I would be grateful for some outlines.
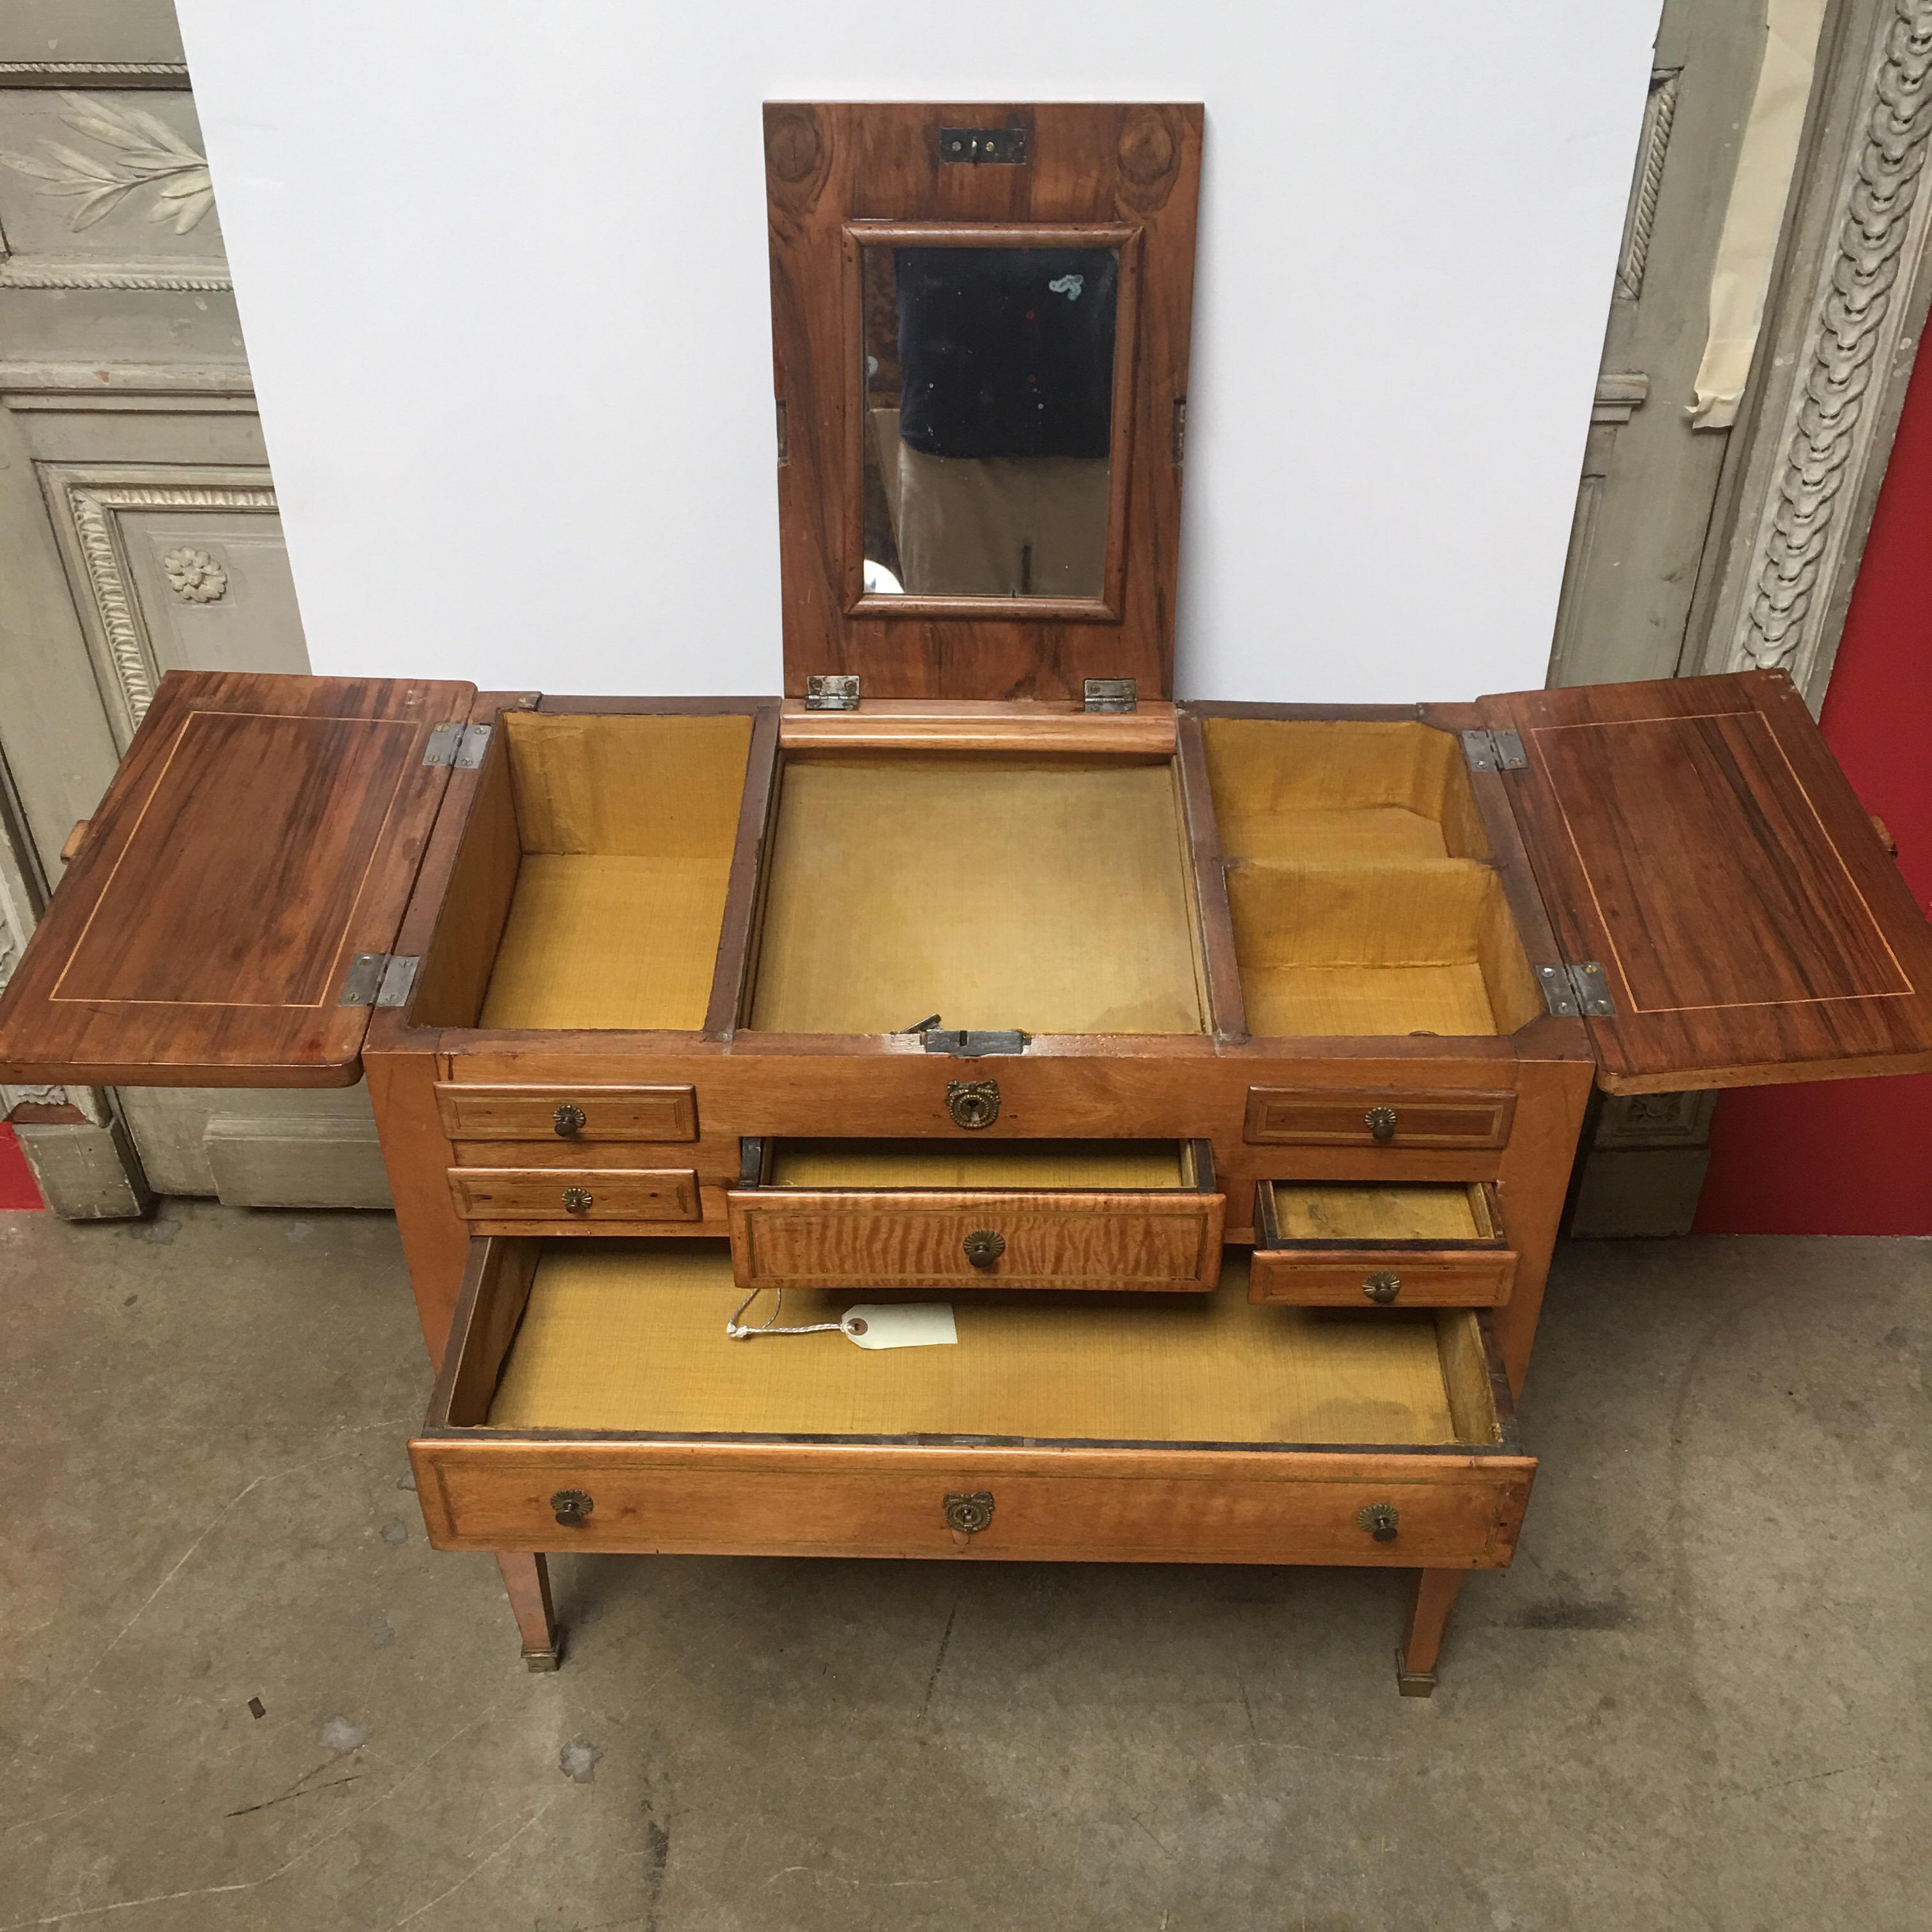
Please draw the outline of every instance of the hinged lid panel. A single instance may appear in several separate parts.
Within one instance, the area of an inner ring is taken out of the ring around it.
[[[0,1003],[0,1079],[192,1085],[323,1086],[353,1083],[364,1033],[390,963],[387,957],[475,692],[470,684],[178,671],[166,676]]]
[[[1527,764],[1502,775],[1565,958],[1608,999],[1580,1001],[1598,1056],[1600,1084],[1612,1093],[1752,1084],[1932,1068],[1932,933],[1790,680],[1780,672],[1756,673],[1515,694],[1483,700],[1492,725],[1520,732]]]
[[[1198,106],[772,104],[765,109],[786,694],[844,700],[1030,700],[1078,707],[1088,680],[1132,680],[1143,701],[1170,694],[1182,449],[1202,118]]]

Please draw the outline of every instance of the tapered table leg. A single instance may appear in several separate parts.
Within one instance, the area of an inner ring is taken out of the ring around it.
[[[1398,1690],[1403,1696],[1428,1696],[1436,1684],[1436,1665],[1444,1629],[1466,1572],[1461,1570],[1422,1569],[1414,1573],[1404,1640],[1396,1654]]]
[[[531,1671],[555,1671],[560,1667],[560,1659],[546,1560],[543,1554],[499,1552],[495,1556],[519,1630],[525,1664]]]

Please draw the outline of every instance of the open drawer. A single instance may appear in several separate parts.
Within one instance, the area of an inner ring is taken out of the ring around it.
[[[953,1142],[747,1139],[740,1186],[728,1195],[729,1224],[736,1279],[744,1288],[1017,1288],[1208,1292],[1220,1279],[1225,1198],[1214,1190],[1211,1155],[1206,1142]]]
[[[1200,1297],[986,1296],[956,1307],[957,1344],[871,1352],[836,1332],[731,1340],[725,1324],[743,1295],[720,1242],[478,1239],[428,1419],[410,1449],[430,1541],[446,1549],[1342,1564],[1496,1568],[1509,1562],[1536,1466],[1516,1448],[1508,1394],[1484,1316],[1462,1309],[1402,1315],[1258,1309],[1247,1300],[1245,1258],[1231,1256],[1216,1292]],[[787,1298],[786,1321],[836,1320],[852,1300],[849,1292]]]
[[[1264,1180],[1256,1185],[1254,1210],[1256,1240],[1250,1279],[1250,1297],[1256,1303],[1357,1308],[1367,1305],[1450,1307],[1497,1306],[1509,1300],[1517,1258],[1507,1240],[1495,1189],[1487,1183],[1384,1184]]]

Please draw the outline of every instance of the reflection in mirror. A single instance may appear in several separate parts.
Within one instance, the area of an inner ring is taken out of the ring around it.
[[[871,248],[862,252],[866,592],[1097,599],[1103,594],[1120,253],[1112,248]]]

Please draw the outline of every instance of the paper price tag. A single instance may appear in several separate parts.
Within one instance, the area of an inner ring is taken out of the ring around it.
[[[878,1349],[956,1344],[957,1338],[953,1311],[950,1304],[908,1304],[895,1306],[861,1305],[847,1310],[840,1322],[842,1332],[862,1348]]]

